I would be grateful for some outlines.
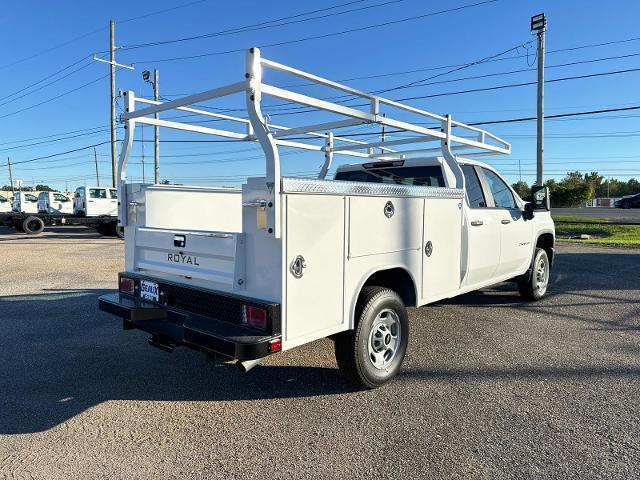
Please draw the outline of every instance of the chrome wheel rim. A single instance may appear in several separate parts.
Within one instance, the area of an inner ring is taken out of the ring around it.
[[[541,292],[545,291],[547,287],[549,275],[549,271],[548,264],[546,257],[542,256],[538,261],[535,271],[536,289]]]
[[[374,367],[381,370],[386,369],[393,361],[396,357],[401,341],[401,329],[399,317],[393,310],[386,309],[378,313],[370,331],[368,345],[368,349],[369,359]]]

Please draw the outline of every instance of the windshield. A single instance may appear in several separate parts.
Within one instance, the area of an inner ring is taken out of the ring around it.
[[[441,167],[438,165],[430,166],[373,168],[359,170],[341,171],[337,172],[335,176],[335,180],[359,182],[384,183],[391,183],[409,185],[423,186],[444,187],[445,183]]]

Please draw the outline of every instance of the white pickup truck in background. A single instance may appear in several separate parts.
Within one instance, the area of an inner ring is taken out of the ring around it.
[[[245,372],[269,355],[327,337],[333,338],[338,366],[354,384],[367,388],[378,387],[397,375],[407,350],[410,329],[407,307],[417,307],[511,279],[527,301],[541,298],[546,292],[554,254],[554,226],[549,213],[548,189],[535,186],[533,197],[526,203],[491,166],[471,159],[483,155],[510,154],[510,145],[493,134],[451,119],[361,91],[260,57],[259,49],[249,49],[244,79],[237,83],[163,103],[126,93],[125,134],[119,165],[119,221],[125,229],[125,271],[119,275],[117,293],[100,296],[100,308],[123,319],[124,328],[138,328],[151,334],[150,344],[171,352],[179,344],[234,360]],[[266,176],[248,178],[240,189],[126,183],[126,170],[135,130],[140,123],[260,143],[265,155]],[[345,93],[366,104],[363,109],[319,99],[264,83],[262,70],[272,70]],[[261,112],[261,101],[266,96],[320,113],[312,123],[286,127],[267,122]],[[280,149],[290,148],[319,153],[324,161],[316,179],[281,176]],[[233,94],[245,95],[248,119],[196,108],[192,105]],[[216,119],[240,128],[225,129],[154,119],[154,113],[177,110]],[[341,129],[364,124],[385,126],[385,138],[341,136]],[[338,167],[333,179],[325,179],[336,155],[358,158],[358,163]]]

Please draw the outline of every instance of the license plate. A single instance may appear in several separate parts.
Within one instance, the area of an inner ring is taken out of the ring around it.
[[[140,298],[153,301],[158,302],[159,292],[158,283],[156,282],[145,280],[141,280],[140,285]]]

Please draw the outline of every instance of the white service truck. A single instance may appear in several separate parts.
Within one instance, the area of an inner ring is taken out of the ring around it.
[[[60,192],[41,192],[38,196],[38,213],[53,214],[62,214],[73,215],[73,200]]]
[[[123,319],[124,329],[135,328],[151,333],[150,344],[168,351],[183,345],[231,359],[245,372],[269,355],[327,337],[334,339],[337,364],[351,381],[364,388],[378,387],[397,375],[407,349],[410,326],[406,307],[417,307],[511,279],[526,300],[540,299],[546,292],[554,253],[554,225],[549,213],[548,190],[537,186],[530,201],[524,202],[492,166],[471,159],[481,155],[509,154],[511,145],[489,132],[407,105],[369,94],[261,57],[259,49],[249,49],[243,81],[163,103],[126,93],[125,136],[119,162],[119,221],[125,229],[125,271],[119,274],[117,293],[100,296],[99,308]],[[266,175],[249,179],[237,190],[188,186],[127,184],[126,169],[136,126],[145,124],[260,143],[265,155]],[[262,72],[276,70],[351,96],[344,102],[319,99],[264,83]],[[288,126],[270,123],[262,113],[261,104],[266,96],[318,113],[311,124]],[[281,175],[280,152],[283,148],[319,153],[324,162],[315,178],[299,178]],[[233,94],[245,96],[248,119],[193,107],[192,105]],[[156,113],[172,110],[201,115],[238,128],[223,129],[153,118]],[[333,179],[326,179],[336,155],[358,158],[358,163],[338,167]],[[355,136],[344,129],[362,124],[378,128]]]

